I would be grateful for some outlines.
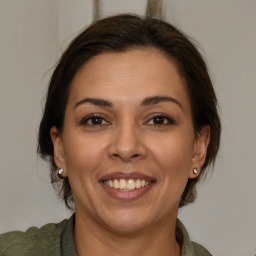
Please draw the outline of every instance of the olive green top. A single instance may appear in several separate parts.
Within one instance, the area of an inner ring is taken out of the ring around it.
[[[57,224],[47,224],[39,229],[35,227],[31,227],[25,232],[17,231],[5,233],[0,235],[0,256],[50,256],[78,256],[75,245],[73,234],[75,219],[75,213],[68,220],[64,220]],[[184,227],[178,219],[177,221],[177,227],[181,230],[183,238],[182,251],[182,256],[211,256],[211,254],[204,248],[198,244],[190,241],[189,235]]]

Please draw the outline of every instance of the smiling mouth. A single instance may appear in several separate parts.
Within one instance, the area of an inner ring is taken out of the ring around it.
[[[106,180],[102,181],[105,185],[111,188],[122,191],[132,191],[146,187],[151,185],[152,181],[148,181],[144,179],[127,179],[129,180],[121,179],[108,179],[110,180]]]
[[[156,182],[155,178],[136,172],[129,172],[131,173],[123,172],[115,172],[104,175],[99,181],[102,185],[103,189],[113,198],[123,201],[130,201],[135,200],[141,197],[146,193],[151,190],[151,189]]]

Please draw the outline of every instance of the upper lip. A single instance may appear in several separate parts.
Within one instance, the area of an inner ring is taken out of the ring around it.
[[[141,173],[135,172],[114,172],[105,175],[100,178],[99,181],[113,180],[116,179],[127,179],[125,180],[132,179],[139,179],[149,181],[155,181],[156,179],[147,175]]]

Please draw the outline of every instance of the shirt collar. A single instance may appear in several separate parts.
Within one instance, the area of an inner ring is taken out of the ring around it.
[[[176,228],[180,230],[182,234],[182,246],[181,255],[184,256],[197,256],[195,251],[194,246],[191,240],[190,239],[189,235],[186,229],[179,219],[177,219],[176,224]]]
[[[78,256],[75,244],[74,237],[75,216],[75,212],[68,220],[65,226],[61,235],[61,242],[60,247],[61,251],[61,255],[66,256]]]

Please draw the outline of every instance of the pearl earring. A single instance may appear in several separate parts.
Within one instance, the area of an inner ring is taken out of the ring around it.
[[[193,174],[196,175],[198,174],[198,172],[197,168],[194,168],[193,170]]]
[[[62,175],[64,170],[62,169],[64,168],[62,168],[58,170],[57,175],[60,179],[64,179],[63,175]]]

